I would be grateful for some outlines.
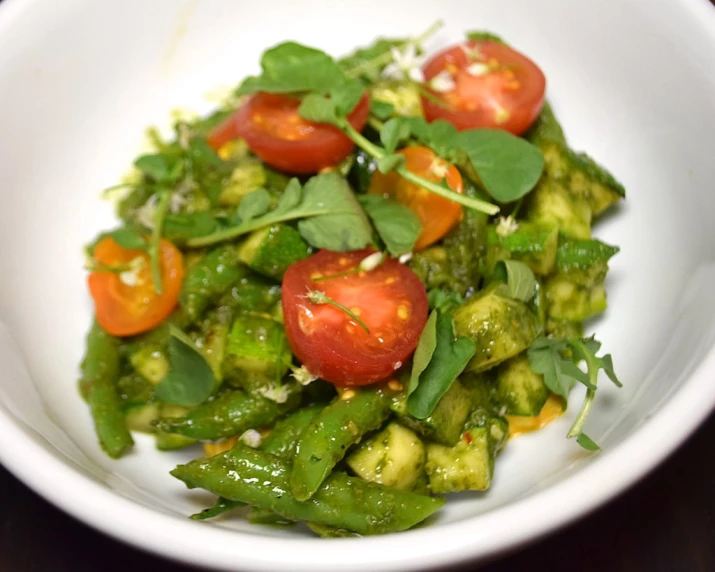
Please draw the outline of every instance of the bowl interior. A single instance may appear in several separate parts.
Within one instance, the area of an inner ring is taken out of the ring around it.
[[[459,495],[420,535],[463,520],[467,531],[476,531],[510,505],[553,488],[607,460],[679,391],[690,390],[687,381],[713,345],[715,299],[709,291],[714,277],[715,232],[710,205],[715,169],[715,94],[713,22],[694,1],[671,7],[638,1],[585,2],[493,0],[466,3],[458,0],[395,2],[236,2],[228,0],[197,1],[47,2],[10,0],[0,11],[0,123],[3,135],[0,175],[0,415],[21,428],[21,438],[33,443],[34,486],[53,477],[42,473],[43,458],[71,467],[78,504],[84,485],[112,491],[101,497],[110,509],[120,503],[127,514],[149,515],[141,506],[173,518],[159,522],[210,538],[217,526],[244,532],[234,537],[252,567],[270,569],[281,557],[254,555],[250,537],[303,537],[304,531],[249,526],[239,518],[206,525],[175,520],[204,507],[209,495],[188,492],[167,471],[198,454],[197,449],[173,453],[156,453],[151,439],[138,437],[136,451],[118,463],[103,456],[96,443],[88,410],[74,389],[92,310],[85,283],[82,246],[114,221],[111,204],[98,198],[102,189],[118,182],[144,144],[143,130],[151,124],[168,125],[171,109],[207,111],[219,92],[257,70],[259,54],[267,47],[289,38],[342,54],[381,35],[416,35],[440,17],[447,24],[427,46],[434,49],[461,39],[464,29],[492,29],[535,60],[546,72],[549,96],[571,144],[607,166],[626,185],[628,201],[595,226],[596,237],[621,247],[608,278],[609,311],[590,325],[613,358],[624,387],[619,391],[604,380],[587,431],[605,450],[595,458],[564,438],[582,394],[576,389],[569,414],[542,431],[510,442],[498,462],[494,487],[487,494]],[[506,541],[483,533],[472,537],[467,554],[485,554]],[[392,546],[403,565],[413,556],[408,532]],[[11,442],[1,445],[0,456],[14,471],[28,471],[13,466],[20,455]],[[139,520],[133,533],[151,547],[157,534]],[[230,561],[196,555],[197,560],[228,567]],[[357,564],[367,557],[357,544],[349,544]],[[53,499],[71,510],[68,499]],[[712,392],[702,397],[711,406]]]

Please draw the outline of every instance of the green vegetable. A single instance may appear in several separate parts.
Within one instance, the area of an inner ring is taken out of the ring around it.
[[[362,534],[378,534],[406,530],[427,518],[444,504],[444,500],[386,488],[338,473],[331,474],[309,501],[300,502],[291,494],[289,484],[290,466],[288,462],[268,454],[239,445],[227,453],[208,459],[200,459],[178,467],[172,471],[172,475],[181,480],[190,488],[201,487],[225,498],[240,501],[265,510],[270,510],[290,520],[303,520],[349,530]],[[230,476],[239,474],[240,478]]]
[[[510,415],[533,416],[538,415],[547,399],[549,394],[549,390],[544,381],[543,376],[537,373],[531,368],[529,360],[525,354],[521,354],[504,362],[497,367],[496,376],[496,388],[497,398],[506,408],[505,413]]]
[[[297,407],[299,403],[299,395],[297,389],[292,389],[285,403],[280,403],[258,396],[250,396],[241,390],[226,391],[209,401],[203,403],[182,417],[160,419],[154,424],[159,431],[181,435],[194,439],[215,441],[222,438],[240,435],[248,429],[267,426],[273,423],[279,418]]]
[[[244,234],[281,222],[299,219],[298,229],[302,236],[311,246],[338,251],[361,249],[372,242],[372,232],[367,218],[357,202],[345,179],[334,173],[324,173],[311,178],[302,189],[297,179],[292,180],[280,198],[274,210],[266,214],[205,237],[189,241],[190,246],[203,246],[233,239]],[[255,192],[245,196],[244,201],[258,200]]]
[[[190,516],[191,520],[205,520],[214,518],[234,509],[246,506],[246,503],[230,500],[220,497],[218,497],[214,506],[210,507]]]
[[[195,212],[176,214],[167,214],[164,220],[163,234],[165,238],[177,245],[183,245],[190,239],[208,235],[218,230],[219,224],[215,217],[210,213],[205,211]]]
[[[141,250],[146,251],[148,247],[146,239],[140,232],[133,228],[126,227],[122,227],[108,233],[102,235],[102,237],[111,237],[120,247],[131,250]]]
[[[497,287],[496,292],[500,295],[524,302],[528,302],[532,300],[537,290],[538,284],[532,270],[525,264],[521,262],[513,260],[499,260],[495,266],[494,273],[495,279],[505,281]]]
[[[510,259],[522,262],[528,265],[535,274],[542,276],[550,274],[553,270],[556,260],[558,241],[558,230],[555,226],[547,227],[527,222],[519,222],[517,229],[510,233],[500,235],[497,227],[490,225],[487,230],[487,240],[488,248],[486,265],[491,272],[498,260]]]
[[[276,423],[267,437],[263,439],[259,449],[265,452],[282,458],[291,459],[294,457],[298,443],[299,443],[307,428],[315,418],[324,408],[325,404],[319,403],[307,407],[303,407],[292,413]]]
[[[246,374],[262,374],[269,384],[274,384],[275,380],[280,380],[287,371],[291,361],[291,353],[283,326],[270,318],[251,314],[244,314],[236,317],[231,327],[226,346],[224,362],[224,372],[227,377],[241,381]]]
[[[281,287],[274,282],[249,271],[216,301],[218,307],[226,307],[241,312],[270,313],[280,300]]]
[[[416,214],[406,206],[394,200],[388,199],[378,195],[363,195],[358,198],[359,202],[369,216],[388,252],[394,257],[411,252],[417,239],[422,231],[422,225]]]
[[[154,391],[154,385],[145,379],[142,375],[133,372],[122,376],[117,381],[117,390],[123,409],[126,410],[136,407],[145,405],[154,400],[155,396]],[[86,399],[88,395],[83,395]]]
[[[410,415],[417,419],[425,419],[432,414],[437,404],[457,377],[464,369],[476,351],[475,343],[468,337],[455,337],[452,317],[448,314],[444,314],[435,309],[431,314],[420,337],[413,359],[413,364],[408,393],[407,408]]]
[[[213,392],[215,385],[215,380],[213,371],[202,355],[198,352],[190,338],[177,328],[171,326],[169,344],[169,372],[156,387],[156,394],[163,402],[183,406],[194,406],[203,403]]]
[[[170,451],[179,450],[195,444],[196,440],[192,438],[181,435],[169,433],[163,431],[157,428],[155,431],[155,440],[156,448],[161,451]],[[169,419],[170,418],[180,418],[187,414],[190,410],[182,406],[167,404],[161,404],[159,418]],[[156,427],[158,419],[151,422],[152,426]]]
[[[355,391],[350,390],[354,395],[348,399],[337,398],[314,418],[298,445],[290,477],[290,489],[295,498],[302,501],[309,499],[315,493],[334,467],[344,456],[348,447],[359,441],[367,432],[378,429],[390,413],[387,400],[382,393],[373,389]]]
[[[424,473],[425,453],[425,448],[421,440],[409,429],[396,423],[392,422],[379,432],[361,443],[347,458],[346,463],[354,473],[365,481],[378,483],[390,488],[402,490],[412,490],[419,479]]]
[[[247,195],[267,185],[268,180],[268,176],[266,168],[260,160],[250,157],[246,157],[241,159],[231,173],[227,183],[221,188],[218,200],[219,204],[227,206],[239,206]]]
[[[436,309],[443,313],[449,313],[463,302],[463,298],[456,292],[446,290],[444,289],[436,288],[428,291],[428,302],[430,310]]]
[[[494,284],[466,301],[453,312],[457,335],[470,337],[476,344],[476,352],[466,369],[477,372],[486,370],[527,349],[538,335],[540,329],[537,316],[523,303],[513,299],[501,296],[497,290],[499,284]]]
[[[530,221],[543,226],[555,226],[562,232],[569,237],[577,239],[588,239],[591,235],[592,212],[589,203],[585,198],[577,196],[569,192],[562,182],[545,176],[526,200],[525,218]]]
[[[125,414],[125,422],[127,427],[130,431],[134,431],[146,433],[153,433],[154,429],[152,422],[158,418],[160,414],[160,403],[152,402],[154,403],[146,403],[128,408]]]
[[[152,384],[157,385],[165,377],[169,370],[169,361],[164,348],[162,344],[143,344],[136,351],[131,353],[129,357],[130,362],[135,371]]]
[[[113,458],[118,458],[134,444],[127,427],[116,385],[119,377],[119,341],[106,333],[95,321],[87,337],[87,347],[85,356],[81,366],[82,377],[79,383],[81,393],[86,396],[90,407],[100,445],[107,455]]]
[[[501,44],[505,44],[505,42],[498,36],[490,32],[481,30],[474,30],[466,32],[467,39],[472,41],[479,42],[493,42]]]
[[[618,387],[622,386],[614,371],[610,353],[600,357],[596,355],[602,345],[593,337],[581,339],[564,338],[560,339],[537,338],[528,350],[529,362],[533,371],[543,375],[545,383],[550,390],[566,399],[570,390],[577,381],[587,386],[587,394],[581,409],[567,436],[569,438],[577,437],[580,444],[589,450],[598,449],[595,443],[583,433],[583,427],[587,418],[596,393],[598,373],[601,368]],[[586,362],[587,372],[583,372],[577,365],[581,361]]]
[[[277,280],[281,280],[286,269],[293,263],[307,258],[313,252],[296,230],[289,226],[281,224],[277,224],[253,232],[249,237],[239,248],[238,253],[239,259],[251,269],[263,275]]]

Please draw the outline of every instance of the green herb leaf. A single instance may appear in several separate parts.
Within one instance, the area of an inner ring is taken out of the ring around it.
[[[303,192],[301,184],[297,178],[290,179],[278,201],[275,209],[271,214],[275,216],[289,212],[295,208],[300,204]]]
[[[378,100],[371,100],[370,105],[370,112],[379,119],[385,121],[391,118],[395,113],[395,108],[393,104],[386,102]]]
[[[457,292],[440,288],[435,288],[427,291],[429,309],[437,309],[442,313],[449,313],[463,302],[462,296]]]
[[[485,188],[493,198],[502,203],[513,202],[527,194],[538,182],[544,167],[544,158],[542,152],[535,146],[523,139],[501,130],[491,129],[476,129],[462,132],[458,139],[460,149],[466,154]]]
[[[339,60],[338,64],[341,68],[349,77],[360,78],[364,78],[372,83],[378,80],[383,69],[387,65],[392,61],[391,50],[394,47],[401,48],[410,41],[407,39],[390,39],[380,38],[371,45],[357,50],[352,54]]]
[[[430,313],[430,314],[421,334],[417,346],[413,355],[413,362],[408,391],[408,396],[412,394],[418,388],[420,376],[429,364],[437,345],[437,321],[439,314],[438,310]]]
[[[507,282],[499,288],[499,294],[524,302],[532,301],[538,284],[533,272],[528,265],[522,262],[513,260],[499,260],[495,267],[495,275]]]
[[[536,339],[528,350],[528,356],[531,368],[535,372],[544,376],[544,381],[550,391],[566,399],[576,382],[588,383],[588,376],[576,366],[572,358],[572,354],[567,353],[569,345],[568,339],[552,339],[541,337]]]
[[[219,229],[219,222],[207,211],[195,212],[175,214],[167,214],[164,220],[163,236],[173,242],[184,242],[192,238],[206,236]]]
[[[426,335],[427,350],[434,346],[429,363],[424,367],[424,359],[420,355],[420,364],[421,372],[416,371],[413,363],[413,369],[410,382],[410,392],[407,402],[408,413],[417,419],[424,419],[430,415],[443,395],[447,392],[453,382],[464,369],[477,350],[474,341],[466,337],[455,338],[452,316],[435,310],[430,317],[436,314],[436,323],[433,331],[428,331]],[[422,342],[421,336],[418,349]],[[417,377],[416,387],[413,386]]]
[[[181,177],[183,170],[183,165],[181,161],[177,160],[172,163],[168,160],[167,156],[160,154],[147,154],[139,157],[134,163],[135,167],[141,171],[147,176],[156,181],[162,183],[167,183],[176,181]]]
[[[584,433],[580,433],[577,438],[577,442],[580,446],[589,451],[595,452],[600,450],[600,446],[593,441],[593,440]]]
[[[337,114],[341,117],[349,115],[355,108],[366,91],[362,83],[356,80],[347,80],[341,85],[333,88],[330,92],[330,98],[334,103]]]
[[[394,200],[385,198],[379,195],[361,195],[357,199],[373,223],[388,252],[394,257],[411,252],[417,239],[422,231],[422,226],[420,220],[415,213],[406,206]]]
[[[391,154],[380,157],[377,161],[377,168],[382,174],[386,174],[391,171],[395,169],[399,166],[404,164],[406,160],[404,155],[396,153]]]
[[[196,349],[190,338],[176,327],[170,325],[169,352],[169,372],[156,387],[156,393],[160,400],[166,403],[190,407],[198,405],[208,399],[213,390],[215,382],[214,375],[209,365],[204,358]]]
[[[339,123],[336,106],[335,102],[321,95],[312,92],[305,97],[298,108],[298,112],[301,117],[307,120],[319,123],[326,123],[334,125],[338,125]]]
[[[506,43],[498,36],[492,33],[487,31],[476,30],[474,31],[468,31],[466,34],[467,39],[473,41],[479,42],[486,41],[494,42],[502,44]]]
[[[314,92],[325,94],[344,83],[345,75],[336,62],[325,52],[293,42],[285,42],[265,51],[261,59],[262,75],[247,78],[238,89],[238,95],[251,94],[259,91],[278,93]]]
[[[107,234],[106,236],[110,237],[122,248],[130,250],[146,250],[148,245],[145,237],[133,228],[123,227],[115,230]]]
[[[380,132],[380,139],[387,153],[393,153],[400,143],[408,139],[411,133],[410,123],[399,118],[394,118],[387,121],[382,128]]]
[[[222,514],[235,508],[246,506],[246,503],[239,501],[235,501],[223,498],[224,497],[218,497],[214,505],[199,512],[190,516],[191,520],[204,520],[214,518]]]
[[[266,213],[270,207],[271,203],[271,197],[267,190],[263,189],[257,189],[244,196],[239,205],[236,211],[236,217],[242,223],[246,223]]]

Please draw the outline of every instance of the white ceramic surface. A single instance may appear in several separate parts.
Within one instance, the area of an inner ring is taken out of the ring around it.
[[[343,1],[117,0],[6,0],[0,4],[0,461],[36,491],[68,512],[116,537],[176,559],[227,569],[305,571],[414,569],[495,554],[568,522],[615,495],[658,463],[692,431],[715,404],[715,295],[715,214],[711,205],[715,167],[715,11],[706,0],[481,0]],[[440,17],[448,23],[431,44],[435,48],[459,39],[464,28],[489,28],[534,58],[546,72],[550,97],[573,146],[584,149],[613,170],[629,190],[626,204],[596,227],[597,237],[622,246],[609,275],[610,310],[592,326],[612,354],[625,387],[619,391],[605,383],[587,428],[605,451],[591,457],[563,437],[574,412],[541,432],[512,441],[498,462],[496,481],[490,493],[456,497],[428,526],[390,537],[322,541],[298,532],[248,526],[239,520],[215,524],[190,522],[184,517],[206,504],[209,495],[188,492],[167,471],[196,452],[155,453],[150,440],[139,438],[135,452],[119,462],[107,460],[96,445],[89,414],[74,388],[91,310],[84,282],[82,244],[113,222],[111,205],[99,200],[98,191],[118,181],[142,145],[144,127],[167,122],[171,108],[209,109],[206,94],[256,71],[259,54],[266,46],[291,38],[341,54],[380,35],[416,34]]]

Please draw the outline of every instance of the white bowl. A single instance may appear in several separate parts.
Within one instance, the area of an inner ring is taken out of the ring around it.
[[[561,526],[609,499],[649,471],[689,435],[715,404],[714,297],[715,216],[712,196],[715,177],[715,12],[705,0],[664,1],[460,0],[270,2],[143,0],[41,2],[37,0],[4,0],[0,12],[0,461],[32,488],[69,513],[118,538],[172,558],[223,569],[299,571],[417,569],[492,555]],[[546,72],[550,97],[574,147],[586,150],[613,171],[629,190],[626,204],[596,228],[599,238],[622,246],[609,275],[610,310],[593,327],[613,356],[624,387],[621,391],[604,384],[587,428],[604,452],[590,456],[564,437],[573,412],[541,432],[512,441],[498,462],[495,486],[486,495],[459,495],[427,527],[387,537],[323,541],[298,532],[251,526],[239,520],[215,524],[190,522],[185,516],[204,506],[209,495],[188,492],[167,471],[197,452],[155,453],[150,439],[139,439],[135,452],[118,462],[107,459],[97,447],[88,410],[76,393],[75,380],[91,312],[84,277],[82,245],[112,223],[112,206],[99,200],[98,191],[118,181],[142,145],[144,127],[168,121],[171,108],[208,109],[205,94],[255,71],[262,49],[290,37],[341,54],[380,35],[416,34],[440,17],[448,23],[431,44],[436,47],[458,39],[466,27],[496,31],[539,63]]]

